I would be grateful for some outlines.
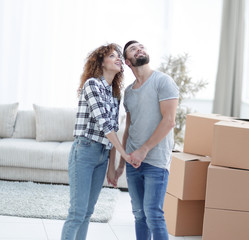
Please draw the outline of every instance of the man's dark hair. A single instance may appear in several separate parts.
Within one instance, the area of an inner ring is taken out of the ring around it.
[[[126,49],[132,44],[134,43],[138,43],[138,41],[134,40],[130,40],[132,41],[127,42],[124,47],[123,52],[123,56],[125,60],[127,57],[126,53]]]

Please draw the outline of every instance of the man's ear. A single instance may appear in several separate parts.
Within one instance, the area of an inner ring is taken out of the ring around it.
[[[129,60],[127,58],[125,61],[125,64],[129,66],[129,68],[131,64]]]

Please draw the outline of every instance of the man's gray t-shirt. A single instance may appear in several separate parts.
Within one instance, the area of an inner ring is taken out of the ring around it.
[[[151,136],[160,122],[162,118],[160,110],[160,101],[179,98],[179,91],[177,85],[171,77],[159,71],[154,71],[150,77],[145,82],[142,86],[137,89],[132,89],[135,82],[126,88],[124,98],[124,105],[126,112],[130,112],[131,121],[129,129],[129,135],[127,140],[126,149],[127,153],[130,153],[141,147]],[[173,128],[165,138],[152,149],[148,153],[143,162],[160,168],[169,169],[171,161],[172,150],[174,141],[173,138]]]

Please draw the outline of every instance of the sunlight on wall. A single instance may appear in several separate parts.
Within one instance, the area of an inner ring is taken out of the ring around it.
[[[12,0],[0,0],[0,83],[0,103],[20,102],[20,109],[31,109],[33,103],[47,106],[74,107],[77,103],[76,92],[85,59],[88,53],[100,45],[112,42],[116,42],[122,46],[129,40],[135,39],[143,43],[147,48],[150,55],[152,69],[157,69],[164,56],[171,54],[175,55],[187,52],[190,56],[189,65],[190,75],[195,79],[204,79],[210,83],[206,90],[200,93],[197,97],[212,100],[213,96],[218,54],[221,13],[221,0],[151,0],[91,0],[87,1],[75,0],[24,0],[20,1]],[[125,87],[133,81],[134,77],[129,69],[125,66]]]
[[[170,37],[171,37],[170,52],[173,55],[185,53],[189,53],[189,74],[193,79],[193,81],[202,79],[208,82],[208,86],[197,94],[195,98],[213,100],[215,85],[218,60],[219,48],[220,33],[222,10],[222,0],[210,0],[206,1],[194,0],[174,0],[172,3],[172,8],[170,12],[171,17],[169,24],[171,28]]]
[[[0,60],[0,102],[20,102],[20,109],[32,108],[32,103],[55,106],[75,106],[77,101],[76,92],[85,59],[88,53],[100,45],[112,42],[116,42],[122,46],[132,38],[142,42],[150,49],[152,67],[158,66],[161,56],[166,53],[165,43],[167,43],[166,37],[167,21],[167,1],[161,0],[150,1],[146,0],[133,1],[129,0],[118,1],[114,0],[94,0],[84,1],[76,0],[72,1],[64,0],[24,0],[20,1],[10,0],[0,0],[0,31],[1,35],[0,46],[1,53]],[[125,82],[127,86],[130,81],[131,77],[126,77]],[[131,75],[130,70],[126,73]]]

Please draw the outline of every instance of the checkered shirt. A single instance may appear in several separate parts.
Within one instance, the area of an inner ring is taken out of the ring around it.
[[[95,78],[91,78],[86,81],[82,89],[78,105],[78,113],[77,111],[74,133],[74,137],[80,136],[84,136],[88,138],[106,145],[106,149],[111,149],[112,145],[105,135],[109,133],[113,130],[116,132],[119,130],[118,125],[119,103],[118,99],[113,97],[112,86],[111,87],[103,77],[99,79]]]

